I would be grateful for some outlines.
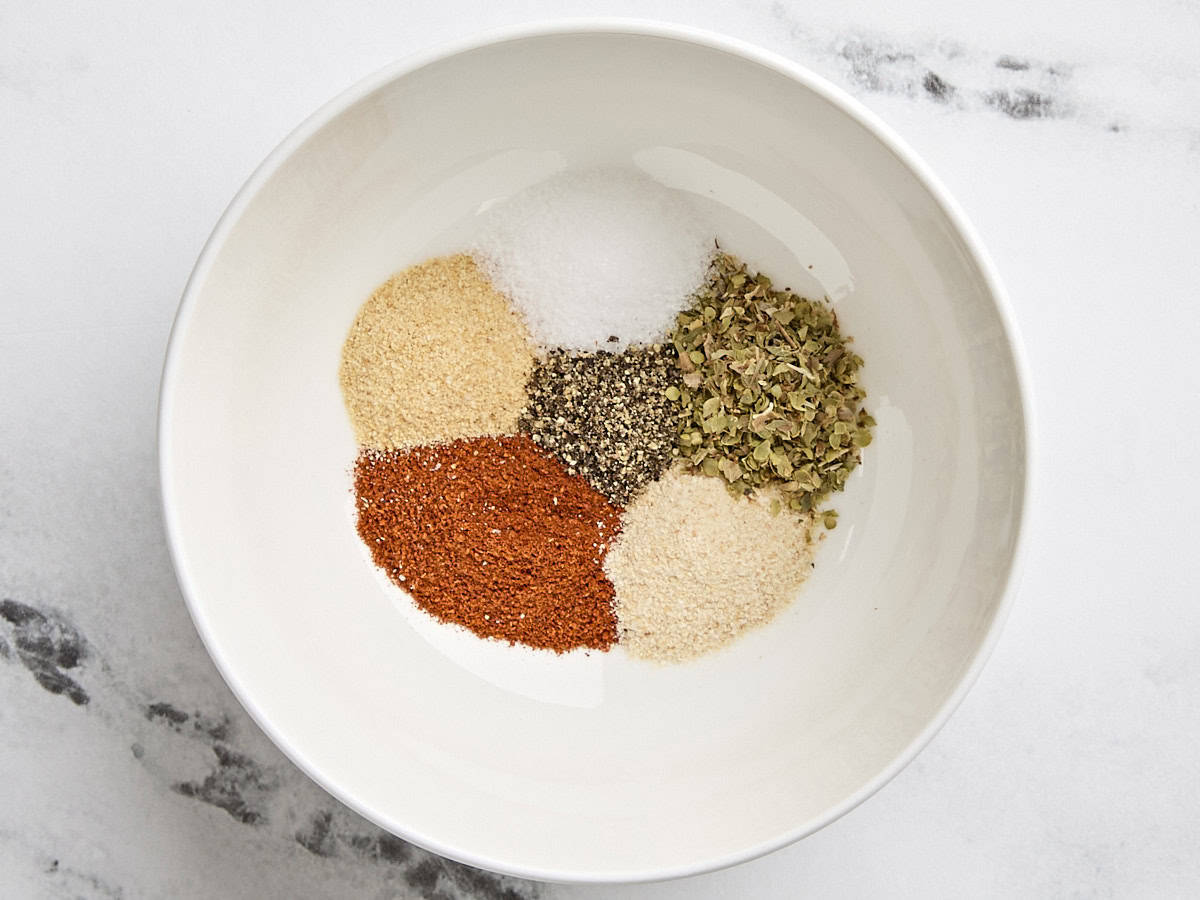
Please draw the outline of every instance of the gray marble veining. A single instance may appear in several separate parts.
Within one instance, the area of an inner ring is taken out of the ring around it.
[[[375,827],[318,790],[276,752],[264,753],[260,740],[249,750],[240,736],[255,726],[223,696],[218,710],[187,709],[119,680],[99,649],[92,645],[63,611],[6,598],[0,602],[0,656],[8,665],[23,668],[31,679],[50,696],[46,702],[68,702],[80,708],[79,714],[99,718],[155,782],[168,791],[223,812],[236,827],[261,830],[280,842],[290,842],[317,858],[345,860],[391,874],[421,898],[468,897],[490,900],[522,900],[538,896],[538,886],[487,873],[438,857]],[[65,891],[78,890],[81,884],[103,896],[123,896],[121,889],[96,876],[52,860],[44,867],[47,883]],[[197,757],[208,760],[198,774],[193,763]]]

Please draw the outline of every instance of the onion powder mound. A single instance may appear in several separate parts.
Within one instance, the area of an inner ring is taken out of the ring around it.
[[[789,605],[812,568],[812,515],[772,514],[769,490],[745,499],[729,494],[721,479],[686,473],[675,467],[645,489],[623,513],[621,534],[605,558],[604,567],[614,587],[620,644],[634,657],[660,662],[680,662],[726,646],[748,630],[767,623]]]
[[[700,215],[689,197],[631,169],[599,168],[560,173],[503,201],[485,213],[472,252],[497,287],[509,297],[525,317],[535,341],[546,346],[585,350],[622,350],[630,344],[650,344],[663,339],[704,279],[713,249],[712,234],[699,224]]]

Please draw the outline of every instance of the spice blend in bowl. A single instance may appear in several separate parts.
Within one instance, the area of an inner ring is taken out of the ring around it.
[[[833,529],[838,514],[821,506],[857,466],[875,423],[862,406],[858,355],[851,351],[830,305],[782,290],[698,233],[686,199],[644,177],[609,169],[560,174],[487,212],[474,252],[425,261],[388,280],[365,301],[344,344],[341,387],[362,448],[354,468],[358,532],[376,565],[424,612],[480,636],[558,652],[625,647],[633,657],[679,663],[723,647],[748,630],[769,622],[792,600],[812,568],[814,519]]]

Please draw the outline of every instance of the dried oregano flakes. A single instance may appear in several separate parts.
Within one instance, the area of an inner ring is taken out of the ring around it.
[[[874,419],[862,408],[865,392],[857,382],[862,359],[848,347],[849,339],[841,334],[836,315],[828,304],[805,299],[787,290],[774,290],[768,276],[748,272],[746,265],[727,253],[715,255],[706,283],[696,294],[692,306],[678,316],[670,340],[676,351],[680,382],[665,393],[676,406],[678,418],[677,452],[687,468],[722,478],[731,492],[740,496],[772,484],[780,489],[783,504],[800,513],[815,510],[832,492],[840,490],[861,459],[860,450],[870,443]],[[827,528],[836,525],[836,512],[823,513]]]

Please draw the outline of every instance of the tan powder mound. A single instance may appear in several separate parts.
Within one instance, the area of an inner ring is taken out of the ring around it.
[[[720,478],[687,474],[675,468],[647,487],[624,512],[621,534],[605,558],[604,569],[614,586],[620,644],[634,657],[664,662],[678,662],[712,651],[729,643],[749,629],[769,622],[791,602],[812,568],[812,519],[785,510],[772,516],[768,492],[751,499],[733,498]]]
[[[526,403],[525,386],[534,362],[534,353],[524,321],[466,254],[433,259],[399,273],[379,287],[362,305],[344,343],[339,375],[345,403],[359,444],[372,449],[392,450],[471,437],[515,433],[518,415]]]

